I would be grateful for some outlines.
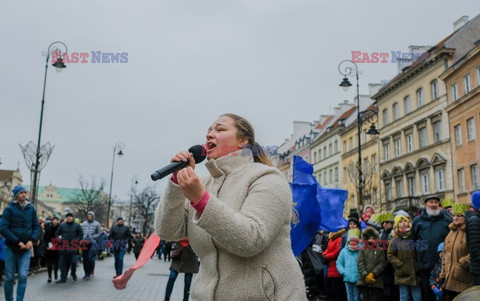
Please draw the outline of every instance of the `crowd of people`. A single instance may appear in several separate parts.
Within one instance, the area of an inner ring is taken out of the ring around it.
[[[362,216],[353,211],[348,218],[348,226],[336,232],[327,233],[319,231],[308,248],[298,258],[304,275],[308,300],[411,300],[453,300],[458,294],[475,285],[480,285],[480,192],[475,192],[472,197],[472,205],[457,204],[449,200],[442,201],[436,195],[424,198],[424,208],[411,214],[401,209],[395,212],[375,213],[375,208],[367,205]]]

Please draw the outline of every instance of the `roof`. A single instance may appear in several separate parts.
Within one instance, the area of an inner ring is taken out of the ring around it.
[[[321,123],[317,124],[315,128],[317,129],[321,129],[325,127],[333,118],[333,117],[331,114],[329,117],[328,115],[328,119],[327,117],[323,123]]]
[[[50,186],[41,186],[39,188],[38,195],[38,199],[42,201],[43,202],[49,202],[62,203],[71,202],[72,199],[75,198],[76,194],[80,193],[82,189],[56,187],[52,185],[48,185]],[[46,187],[51,187],[55,190],[52,196],[47,196],[44,194],[45,190]],[[23,186],[28,190],[30,190],[30,186],[28,185]]]
[[[330,129],[326,131],[319,137],[323,137],[327,135],[334,130],[341,127],[345,126],[344,120],[345,120],[351,116],[355,111],[357,108],[358,107],[354,106],[352,107],[346,111],[341,115],[335,121],[329,128]]]

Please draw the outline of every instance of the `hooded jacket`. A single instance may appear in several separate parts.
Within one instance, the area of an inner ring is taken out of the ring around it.
[[[40,226],[38,222],[35,209],[30,202],[26,201],[23,207],[16,201],[14,200],[4,209],[0,224],[0,232],[6,239],[6,245],[10,247],[15,253],[23,253],[23,252],[18,245],[21,242],[26,243],[30,241],[33,243],[37,241],[38,236],[40,232]]]
[[[346,282],[356,283],[358,280],[359,271],[358,273],[358,256],[359,250],[351,250],[348,245],[342,249],[338,258],[336,262],[336,266],[337,270],[343,277],[343,281]]]
[[[88,221],[88,217],[84,222],[82,222],[81,226],[83,233],[83,239],[91,241],[100,238],[102,233],[102,229],[100,224],[99,222],[95,220],[95,213],[91,211],[87,213],[93,215],[93,217],[92,221]]]
[[[384,287],[383,274],[386,267],[387,263],[385,252],[378,244],[375,246],[370,246],[367,241],[369,237],[373,235],[377,241],[380,237],[378,232],[372,227],[368,227],[363,230],[362,235],[362,239],[364,240],[364,244],[359,252],[358,257],[358,264],[359,276],[357,284],[358,285],[373,287],[383,289]],[[368,285],[365,282],[365,278],[369,273],[373,273],[376,281],[372,284]]]
[[[466,212],[466,237],[468,249],[470,250],[470,271],[476,275],[480,275],[480,212]]]
[[[331,278],[340,277],[342,276],[338,271],[336,265],[336,261],[338,257],[341,250],[340,248],[342,237],[342,235],[346,233],[346,229],[341,229],[340,231],[329,233],[329,241],[326,249],[323,253],[324,258],[328,261],[328,267],[327,276]]]
[[[472,286],[473,286],[473,279],[472,275],[469,271],[470,265],[470,256],[466,241],[466,227],[465,223],[457,227],[453,222],[449,225],[450,231],[445,240],[444,251],[444,260],[442,264],[442,271],[439,278],[445,279],[445,289],[456,292],[462,292]]]
[[[393,267],[394,271],[394,281],[395,285],[404,285],[415,286],[420,284],[421,279],[417,272],[416,250],[413,247],[411,237],[407,236],[402,237],[398,232],[400,231],[395,231],[394,237],[389,245],[387,253],[387,258]],[[410,223],[409,227],[411,227]]]
[[[305,284],[299,265],[292,252],[290,236],[292,209],[292,194],[287,181],[278,169],[259,163],[253,162],[253,158],[238,151],[216,159],[211,159],[205,164],[210,175],[203,180],[210,197],[201,215],[199,215],[182,193],[180,187],[170,180],[156,210],[155,227],[158,234],[163,238],[171,241],[189,237],[192,249],[199,256],[201,263],[199,273],[195,278],[192,289],[192,300],[215,301],[273,300],[277,301],[306,300]]]
[[[449,232],[449,225],[452,221],[452,218],[443,209],[438,216],[429,216],[424,208],[421,212],[420,215],[415,218],[413,222],[412,237],[413,240],[418,241],[416,240],[428,241],[428,248],[424,250],[417,250],[417,269],[432,269],[438,260],[438,256],[437,249],[438,245],[444,241]]]

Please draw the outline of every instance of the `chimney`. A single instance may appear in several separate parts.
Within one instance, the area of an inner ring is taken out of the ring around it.
[[[381,89],[383,85],[380,83],[370,83],[368,84],[369,88],[369,96],[371,96],[375,94]]]
[[[453,29],[454,33],[456,31],[465,25],[469,21],[469,17],[465,15],[464,15],[453,23]]]

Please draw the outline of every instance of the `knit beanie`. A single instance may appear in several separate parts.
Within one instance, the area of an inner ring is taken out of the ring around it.
[[[472,194],[472,198],[471,198],[473,206],[476,209],[474,210],[479,210],[480,208],[480,191],[476,191]]]
[[[444,250],[444,243],[443,242],[439,244],[437,249],[437,253],[443,252]]]
[[[14,187],[12,191],[13,195],[13,199],[16,200],[18,195],[22,192],[26,191],[27,190],[23,187],[24,186],[18,185]]]

